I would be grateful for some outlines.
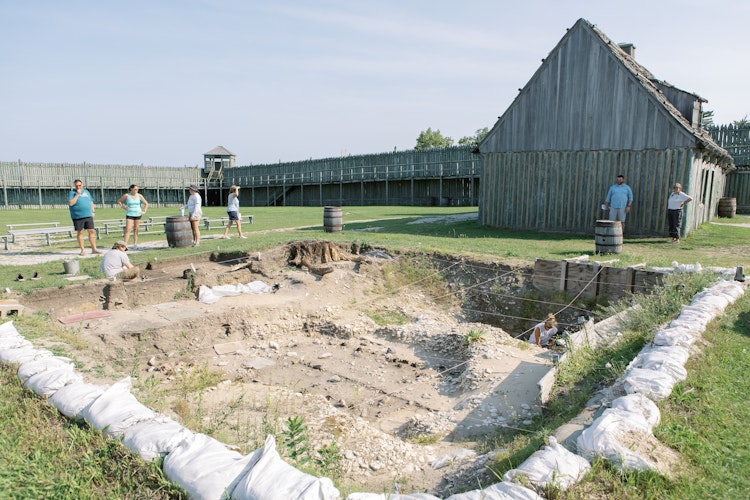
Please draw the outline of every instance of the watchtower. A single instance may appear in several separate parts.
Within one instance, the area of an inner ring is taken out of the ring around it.
[[[232,168],[236,166],[236,156],[231,152],[222,146],[218,146],[204,154],[203,178],[206,179],[206,184],[219,183],[220,185],[223,178],[223,172],[225,168]]]

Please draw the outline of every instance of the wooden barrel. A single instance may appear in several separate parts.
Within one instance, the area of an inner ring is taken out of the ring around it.
[[[623,238],[621,222],[617,221],[603,220],[597,220],[595,230],[596,254],[607,253],[622,253]]]
[[[324,232],[338,232],[342,231],[342,211],[341,207],[328,206],[324,208]]]
[[[166,218],[165,229],[168,245],[170,247],[188,247],[192,245],[193,237],[190,222],[188,216],[170,216]]]
[[[736,198],[720,198],[718,204],[718,216],[721,217],[731,218],[735,216],[737,208]]]

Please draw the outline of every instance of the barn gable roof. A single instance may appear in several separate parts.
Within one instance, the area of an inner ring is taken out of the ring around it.
[[[700,127],[700,105],[705,99],[659,80],[596,27],[584,19],[579,19],[562,38],[479,145],[480,152],[577,149],[636,149],[692,146],[708,153],[724,166],[732,164],[731,156]]]

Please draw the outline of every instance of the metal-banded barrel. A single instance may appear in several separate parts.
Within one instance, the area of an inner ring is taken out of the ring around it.
[[[324,232],[338,232],[342,231],[342,211],[341,207],[329,206],[324,208]]]
[[[170,247],[188,247],[192,245],[193,241],[192,231],[189,219],[187,216],[170,216],[166,218],[165,229],[168,245]]]
[[[620,221],[601,220],[597,220],[595,230],[596,254],[611,253],[621,253],[623,241],[622,225]]]

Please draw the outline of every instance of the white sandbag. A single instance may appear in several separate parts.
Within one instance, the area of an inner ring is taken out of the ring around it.
[[[141,404],[130,392],[131,380],[129,376],[122,380],[115,383],[105,391],[100,396],[81,412],[81,417],[95,429],[102,430],[109,436],[120,436],[126,428],[139,422],[153,419],[156,415],[154,411]]]
[[[218,301],[221,297],[230,296],[236,296],[244,294],[254,294],[267,293],[272,291],[272,287],[261,281],[257,280],[246,284],[224,285],[209,287],[202,285],[199,288],[198,301],[207,304],[212,304]]]
[[[516,483],[512,483],[503,481],[480,490],[474,490],[467,492],[449,496],[444,500],[544,500],[534,491]]]
[[[715,313],[708,311],[696,306],[683,306],[679,314],[678,319],[684,321],[691,321],[695,323],[696,327],[699,327],[701,332],[705,330],[706,325],[716,317]]]
[[[687,379],[687,372],[684,366],[684,363],[680,363],[679,359],[673,359],[668,352],[658,351],[648,351],[640,353],[631,364],[631,368],[639,368],[657,371],[668,374],[675,382]]]
[[[635,412],[631,412],[618,409],[609,408],[577,437],[577,451],[590,462],[599,456],[618,465],[625,469],[644,470],[656,470],[656,466],[649,460],[632,451],[627,442],[627,438],[631,439],[639,434],[646,435],[651,435],[650,426],[642,416]]]
[[[651,431],[660,423],[660,413],[657,405],[651,400],[642,394],[632,394],[615,399],[611,405],[611,409],[620,410],[636,414],[641,416],[647,425],[648,430]]]
[[[687,363],[690,355],[689,349],[683,346],[659,346],[651,344],[644,347],[640,352],[640,354],[654,353],[659,352],[669,356],[675,362],[683,366]]]
[[[536,451],[517,468],[507,471],[503,476],[503,481],[523,484],[527,482],[540,490],[550,487],[556,487],[564,491],[581,479],[590,469],[590,465],[587,460],[571,452],[559,444],[555,438],[550,435],[549,444]]]
[[[55,357],[45,357],[26,361],[20,364],[18,371],[18,376],[24,383],[31,377],[42,372],[54,370],[67,367],[74,370],[74,365],[70,358],[54,356]]]
[[[356,492],[349,494],[346,498],[346,500],[440,500],[440,498],[426,493],[398,494],[388,494],[368,493]]]
[[[50,396],[66,385],[70,384],[81,383],[83,380],[82,376],[76,372],[72,366],[65,366],[60,368],[44,371],[28,378],[24,384],[24,387],[41,396]]]
[[[204,434],[193,434],[182,442],[164,458],[162,467],[166,477],[171,481],[181,486],[187,493],[189,498],[217,500],[228,496],[230,485],[254,457],[251,455],[245,456],[235,451],[230,450],[222,443]]]
[[[304,473],[282,460],[277,451],[274,437],[269,434],[263,447],[253,452],[251,460],[246,469],[233,484],[230,490],[232,500],[273,500],[277,499],[300,500],[332,500],[340,498],[340,494],[329,478],[320,478]]]
[[[157,416],[154,420],[137,423],[124,430],[122,442],[127,448],[136,453],[145,461],[151,461],[159,456],[163,456],[171,452],[185,440],[192,436],[193,432],[166,416]]]
[[[694,298],[691,304],[692,307],[696,307],[707,311],[712,312],[716,315],[721,314],[730,304],[728,297],[720,294],[712,293],[697,300]]]
[[[20,336],[19,332],[18,332],[13,323],[13,321],[7,321],[7,322],[0,324],[0,338],[15,336]]]
[[[633,368],[625,372],[621,379],[624,383],[625,391],[629,394],[641,393],[650,399],[656,401],[662,400],[670,396],[673,388],[676,382],[669,374],[657,371],[638,368]]]
[[[745,293],[745,287],[739,282],[732,280],[730,281],[723,281],[719,282],[711,289],[713,293],[722,295],[728,298],[730,304],[734,303],[738,299]]]
[[[79,414],[103,393],[107,387],[85,383],[75,383],[66,385],[59,389],[47,400],[56,407],[60,413],[70,418],[80,421],[84,419]]]
[[[20,364],[31,360],[49,357],[53,356],[52,352],[45,349],[36,349],[32,347],[30,343],[22,347],[0,350],[0,362],[11,364]]]
[[[4,350],[13,349],[24,347],[29,347],[33,344],[27,340],[23,337],[19,335],[11,336],[13,335],[10,335],[0,338],[0,351]]]
[[[652,343],[658,346],[677,346],[690,347],[701,334],[688,328],[694,326],[692,322],[682,326],[678,324],[678,319],[671,322],[669,327],[657,330],[654,336]]]

